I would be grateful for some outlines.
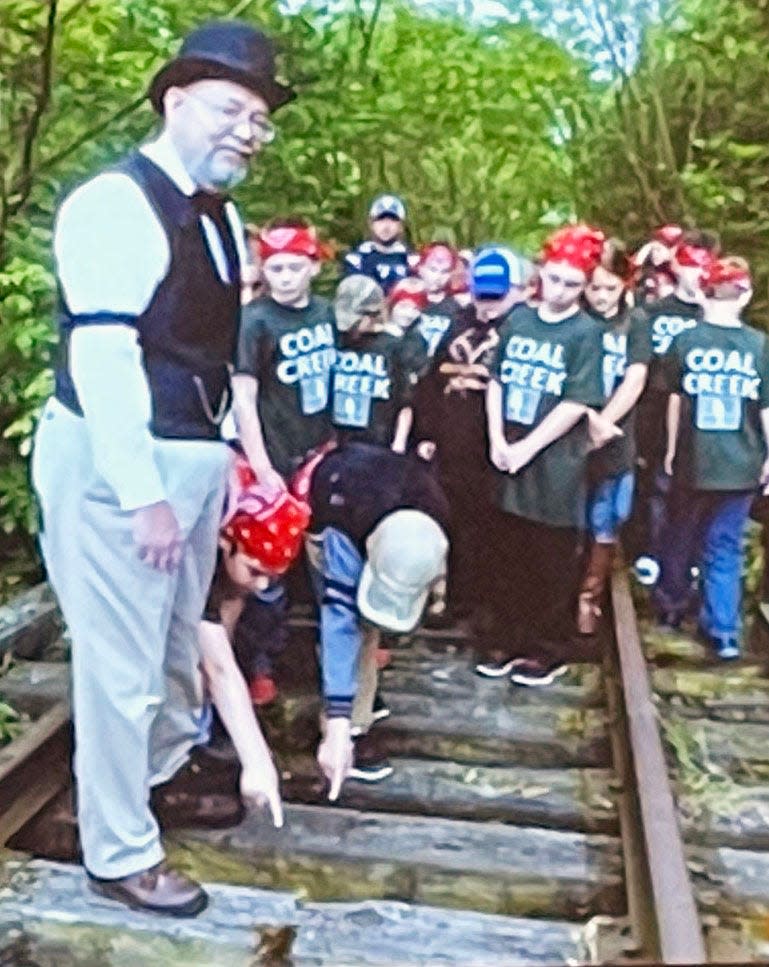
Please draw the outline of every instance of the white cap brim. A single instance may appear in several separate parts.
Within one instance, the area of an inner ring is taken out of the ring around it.
[[[370,563],[366,562],[362,571],[357,594],[358,608],[363,618],[384,630],[397,633],[408,633],[416,628],[423,613],[429,593],[429,587],[417,594],[409,594],[404,591],[396,591],[381,581],[377,580]]]

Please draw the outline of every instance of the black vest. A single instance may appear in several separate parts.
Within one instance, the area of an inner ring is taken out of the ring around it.
[[[55,377],[55,395],[69,410],[83,415],[69,369],[69,340],[75,325],[122,323],[136,325],[152,399],[151,433],[156,437],[186,439],[219,439],[219,425],[230,398],[230,369],[236,348],[240,301],[240,283],[237,247],[226,219],[212,215],[225,251],[231,282],[223,283],[215,267],[195,203],[182,193],[163,171],[138,151],[114,169],[131,177],[141,188],[166,232],[171,254],[168,273],[158,286],[147,309],[137,318],[103,313],[93,316],[72,315],[61,296],[59,313],[60,341]],[[131,257],[142,258],[141,251]]]

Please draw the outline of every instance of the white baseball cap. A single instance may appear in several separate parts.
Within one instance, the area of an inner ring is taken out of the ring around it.
[[[411,509],[396,510],[384,518],[371,533],[366,542],[367,557],[358,587],[357,602],[360,613],[368,621],[388,631],[403,633],[413,630],[417,625],[423,612],[430,589],[445,573],[449,543],[446,534],[436,521],[423,512]]]
[[[403,201],[397,196],[390,194],[385,194],[375,198],[370,207],[369,214],[369,219],[374,220],[384,217],[392,217],[402,221],[406,221],[406,207]]]

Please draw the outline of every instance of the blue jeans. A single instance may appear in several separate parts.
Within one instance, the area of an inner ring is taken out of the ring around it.
[[[320,610],[320,658],[322,690],[327,713],[349,715],[357,687],[357,669],[362,637],[357,601],[357,590],[364,561],[355,543],[344,533],[329,526],[320,534],[309,536],[307,550],[312,582]]]
[[[632,508],[635,480],[631,470],[603,479],[593,487],[588,497],[587,511],[588,531],[597,543],[615,543],[618,537],[621,525],[629,518]]]
[[[661,559],[661,576],[652,598],[658,613],[680,620],[686,612],[691,600],[690,567],[698,563],[701,573],[701,603],[699,620],[701,629],[712,639],[720,641],[738,636],[741,628],[741,585],[743,558],[743,535],[753,494],[749,492],[700,491],[676,487],[671,494],[668,506],[668,527]]]

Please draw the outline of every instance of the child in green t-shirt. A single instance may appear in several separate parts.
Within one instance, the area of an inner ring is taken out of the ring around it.
[[[769,440],[769,342],[765,334],[743,324],[740,314],[753,295],[748,265],[743,259],[724,258],[714,262],[704,276],[705,311],[703,321],[676,336],[664,364],[669,385],[668,432],[664,469],[673,479],[668,505],[668,530],[662,556],[660,580],[653,596],[660,624],[677,628],[692,603],[690,567],[699,565],[701,586],[700,631],[711,641],[720,659],[734,659],[740,656],[742,541],[751,501],[757,488],[769,482],[767,447]]]
[[[586,416],[590,407],[602,407],[604,401],[601,382],[601,327],[579,307],[585,284],[601,257],[604,235],[586,226],[571,226],[558,231],[544,246],[540,275],[540,304],[517,306],[499,326],[499,343],[486,396],[491,461],[498,471],[497,506],[501,512],[487,540],[493,541],[497,560],[494,617],[490,652],[495,659],[476,666],[477,673],[490,677],[510,675],[514,683],[524,685],[548,684],[564,671],[573,643],[582,533],[585,526],[586,464],[589,442]]]
[[[323,248],[311,226],[302,219],[276,221],[259,235],[259,251],[267,293],[243,308],[233,384],[234,410],[240,441],[259,482],[280,489],[309,451],[327,442],[332,433],[328,412],[330,377],[336,354],[336,329],[332,305],[312,292],[312,283],[320,269]]]
[[[452,276],[460,262],[458,254],[451,246],[441,242],[431,242],[420,249],[415,273],[425,286],[426,300],[419,317],[405,337],[406,342],[413,341],[414,356],[421,361],[419,371],[420,376],[429,368],[430,363],[453,321],[462,307],[450,291]]]
[[[337,290],[334,303],[339,335],[339,347],[332,375],[331,396],[331,417],[339,442],[366,442],[392,448],[401,415],[410,402],[411,388],[410,373],[403,358],[401,332],[390,330],[387,324],[385,297],[382,288],[371,278],[361,275],[352,275],[342,280]]]
[[[234,411],[240,444],[262,488],[280,492],[310,451],[330,441],[333,431],[329,415],[330,378],[336,355],[337,336],[332,304],[312,292],[312,282],[319,272],[324,249],[313,228],[301,218],[271,222],[258,236],[258,253],[267,293],[243,307],[233,383]],[[256,671],[260,686],[254,701],[265,702],[275,694],[271,663],[280,648],[268,650],[252,642],[248,655],[241,656]],[[284,641],[286,598],[283,582],[276,581],[271,590],[271,604],[264,603],[275,631],[273,641]]]
[[[603,346],[602,379],[605,402],[602,415],[622,428],[624,435],[591,455],[588,466],[590,487],[588,500],[587,525],[589,542],[585,571],[579,596],[577,619],[580,634],[591,635],[596,632],[621,526],[629,518],[632,506],[635,474],[634,408],[645,386],[651,350],[649,330],[644,313],[630,308],[630,287],[632,280],[632,265],[623,242],[610,238],[604,245],[600,262],[592,274],[585,290],[585,302],[588,313],[601,325]]]

